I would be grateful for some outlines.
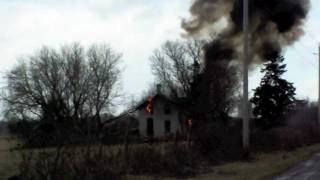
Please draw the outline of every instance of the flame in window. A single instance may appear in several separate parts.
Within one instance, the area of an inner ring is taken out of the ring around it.
[[[192,119],[188,119],[188,124],[191,128],[192,124]]]
[[[146,107],[146,109],[147,113],[152,114],[153,110],[152,102],[153,98],[151,97],[148,98],[148,103]]]

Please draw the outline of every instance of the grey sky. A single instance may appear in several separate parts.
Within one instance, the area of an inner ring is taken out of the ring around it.
[[[189,16],[188,9],[192,0],[95,0],[0,0],[0,21],[2,25],[0,31],[0,52],[1,56],[0,67],[0,72],[5,72],[15,63],[17,58],[23,56],[32,54],[36,50],[45,45],[56,47],[69,42],[77,41],[84,45],[92,43],[108,43],[117,51],[123,53],[123,64],[125,68],[123,76],[123,90],[128,96],[142,92],[153,79],[150,68],[149,57],[154,49],[159,47],[166,40],[174,40],[180,38],[183,31],[180,27],[181,19]],[[300,42],[291,47],[286,50],[286,55],[288,66],[288,72],[286,76],[290,81],[294,82],[297,89],[298,96],[315,100],[317,97],[318,60],[316,55],[311,54],[317,51],[317,42],[320,42],[320,34],[318,33],[320,29],[320,4],[318,0],[312,0],[312,10],[308,19],[306,27],[306,36],[302,38]],[[250,89],[254,88],[257,84],[261,76],[256,70],[251,73]]]

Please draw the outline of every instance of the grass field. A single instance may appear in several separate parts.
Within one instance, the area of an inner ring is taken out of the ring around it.
[[[190,180],[210,180],[214,179],[223,180],[268,180],[302,161],[306,160],[311,157],[315,153],[320,151],[320,144],[310,146],[297,149],[298,150],[288,152],[284,151],[278,152],[258,154],[254,155],[254,162],[236,162],[218,166],[214,168],[214,172],[207,174],[194,178],[190,178]]]
[[[188,178],[188,180],[250,180],[269,180],[273,177],[281,173],[297,164],[302,161],[306,160],[311,157],[314,153],[320,152],[320,143],[315,145],[300,148],[294,151],[286,152],[288,151],[281,151],[270,153],[264,153],[252,155],[254,160],[249,162],[237,162],[229,163],[214,167],[211,173],[200,175],[192,178]],[[158,178],[143,176],[129,176],[128,179],[133,180],[142,180],[159,179],[172,180],[175,178]]]
[[[11,150],[15,145],[15,141],[11,140],[9,140],[9,138],[5,136],[0,136],[0,180],[5,179],[15,174],[16,172],[19,160],[19,154],[17,151],[13,151]]]
[[[214,179],[223,180],[267,180],[291,167],[300,162],[309,158],[313,154],[320,151],[320,144],[315,145],[301,148],[294,151],[286,152],[288,151],[282,151],[270,153],[253,154],[253,161],[249,162],[237,162],[229,163],[222,165],[214,167],[211,173],[200,175],[193,178],[189,178],[189,180],[194,180],[198,179],[203,180],[210,180]],[[0,180],[8,178],[16,173],[19,161],[19,152],[10,150],[14,145],[14,141],[8,141],[8,137],[0,137]],[[172,179],[170,178],[155,178],[144,176],[127,176],[127,179],[139,180],[150,179]]]

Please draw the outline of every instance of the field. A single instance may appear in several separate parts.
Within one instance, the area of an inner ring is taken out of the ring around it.
[[[189,179],[192,180],[198,179],[203,180],[209,180],[213,179],[226,180],[248,180],[246,179],[255,180],[268,180],[302,161],[306,160],[316,153],[320,151],[320,144],[316,144],[316,145],[300,148],[294,151],[287,152],[283,151],[275,152],[266,154],[266,153],[254,155],[254,160],[251,162],[239,162],[229,163],[224,165],[218,166],[214,168],[214,172],[194,178]]]
[[[15,145],[13,140],[9,140],[9,138],[5,136],[0,136],[0,180],[5,179],[15,174],[16,172],[19,160],[19,154],[17,151],[13,151],[11,150]]]
[[[286,152],[288,151],[282,151],[270,153],[266,153],[256,154],[253,155],[253,160],[249,162],[235,162],[213,167],[211,173],[200,175],[189,180],[194,180],[198,179],[203,180],[219,179],[224,180],[244,180],[248,179],[257,180],[266,180],[282,172],[300,162],[309,158],[313,154],[320,151],[320,144],[315,145],[301,148],[294,151]],[[10,150],[14,145],[14,141],[8,141],[8,137],[0,137],[0,180],[5,179],[15,174],[17,170],[19,159],[19,152],[14,150]],[[144,176],[127,176],[127,179],[153,179],[152,177]],[[158,179],[172,179],[170,178],[155,178]]]
[[[218,166],[214,167],[211,173],[201,175],[187,179],[190,180],[249,180],[268,180],[302,161],[306,160],[311,157],[314,153],[320,152],[320,143],[315,145],[300,148],[294,151],[286,152],[288,151],[281,151],[270,153],[265,153],[257,154],[253,155],[253,160],[249,162],[238,162],[228,163]],[[144,176],[129,176],[128,179],[139,180],[160,179]],[[170,180],[173,178],[162,178],[166,180]]]

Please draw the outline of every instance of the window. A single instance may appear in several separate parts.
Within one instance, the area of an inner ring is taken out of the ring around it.
[[[171,121],[170,120],[166,120],[165,123],[165,134],[167,134],[171,133]]]
[[[147,125],[146,130],[147,134],[149,137],[153,137],[154,135],[154,130],[153,119],[152,118],[148,118],[147,121]]]
[[[170,114],[171,112],[170,106],[166,105],[164,108],[164,113],[166,114]]]

